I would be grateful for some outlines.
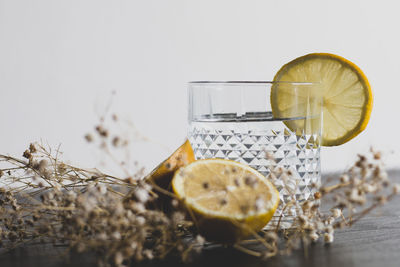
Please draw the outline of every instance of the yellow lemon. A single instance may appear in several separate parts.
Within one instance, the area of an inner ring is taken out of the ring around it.
[[[372,109],[372,93],[370,85],[366,77],[359,67],[345,58],[333,54],[325,53],[313,53],[297,58],[283,66],[274,77],[274,81],[307,82],[319,82],[319,93],[323,98],[323,126],[322,145],[327,146],[336,146],[347,142],[356,136],[365,129],[368,123]],[[275,116],[279,116],[281,111],[291,105],[287,99],[293,99],[293,97],[285,97],[285,94],[289,94],[288,90],[278,90],[279,85],[273,85],[271,93],[271,100],[273,112]],[[286,125],[291,128],[290,124]]]
[[[179,199],[183,202],[201,234],[207,238],[205,239],[226,243],[232,243],[242,239],[262,229],[269,221],[273,215],[279,203],[279,194],[275,187],[260,173],[248,166],[234,161],[221,159],[206,159],[196,161],[178,170],[175,174],[172,183],[173,190]]]

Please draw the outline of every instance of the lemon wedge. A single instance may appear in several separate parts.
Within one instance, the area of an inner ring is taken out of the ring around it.
[[[224,243],[232,243],[248,236],[251,234],[260,230],[267,224],[273,215],[279,203],[279,193],[272,184],[260,173],[244,164],[229,160],[219,159],[206,159],[196,161],[180,169],[176,172],[172,181],[173,190],[179,199],[183,202],[201,234],[207,239]]]
[[[148,182],[155,184],[164,189],[170,189],[170,185],[174,174],[179,168],[188,164],[195,161],[194,153],[189,141],[187,139],[182,145],[165,160],[156,167],[145,179]]]
[[[372,109],[372,93],[370,85],[366,77],[359,67],[345,58],[333,54],[325,53],[313,53],[297,58],[283,66],[274,77],[274,81],[307,82],[319,82],[319,92],[323,98],[323,119],[322,142],[322,146],[335,146],[343,144],[352,139],[364,130],[368,123]],[[285,109],[290,103],[286,100],[291,98],[284,95],[290,92],[283,90],[277,90],[279,86],[273,86],[271,93],[271,102],[274,115],[279,115],[280,111]],[[291,128],[290,124],[286,125]]]

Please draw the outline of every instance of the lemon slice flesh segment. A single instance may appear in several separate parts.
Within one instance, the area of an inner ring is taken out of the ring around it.
[[[190,214],[194,216],[194,220],[199,229],[200,233],[210,240],[226,243],[232,243],[246,237],[252,233],[257,232],[263,228],[269,221],[273,215],[279,203],[279,193],[272,184],[260,173],[246,165],[234,161],[219,159],[207,159],[196,161],[180,169],[175,175],[172,182],[173,191],[184,203]]]
[[[309,82],[319,82],[319,92],[323,98],[323,116],[322,145],[327,146],[334,146],[343,144],[352,139],[365,129],[368,123],[372,109],[372,93],[370,85],[364,73],[353,63],[342,57],[333,54],[325,53],[315,53],[300,57],[284,65],[278,72],[274,78],[274,81]],[[279,115],[284,112],[285,108],[290,108],[291,103],[287,103],[290,98],[288,90],[274,90],[273,86],[271,94],[271,101],[274,115]],[[287,124],[288,128],[293,128],[298,125],[293,125]]]

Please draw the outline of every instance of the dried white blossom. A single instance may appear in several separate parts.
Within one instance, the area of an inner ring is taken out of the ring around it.
[[[395,194],[399,194],[400,192],[400,184],[394,184],[393,187],[393,193]]]
[[[121,235],[120,232],[116,231],[112,233],[111,236],[114,240],[118,240],[121,239]]]
[[[150,197],[148,192],[144,189],[142,188],[138,188],[135,192],[135,196],[140,202],[145,203],[149,200]]]
[[[319,235],[315,232],[317,231],[311,231],[309,235],[310,238],[312,242],[317,242],[319,238]]]
[[[338,218],[342,215],[342,211],[340,209],[336,208],[335,208],[331,210],[332,215],[334,218]]]
[[[346,174],[344,174],[340,176],[340,182],[343,183],[348,183],[349,181],[349,176]]]
[[[149,249],[147,249],[143,251],[144,256],[148,259],[151,260],[154,258],[153,252]]]
[[[115,256],[114,257],[114,261],[115,265],[119,266],[123,263],[124,257],[122,253],[120,252],[116,252]]]
[[[101,184],[101,185],[98,186],[97,189],[98,190],[100,194],[105,195],[107,192],[107,188],[106,186]]]
[[[332,243],[334,241],[334,237],[332,233],[325,233],[324,236],[324,242],[327,243]]]
[[[136,219],[136,223],[137,221],[138,225],[144,225],[146,222],[145,218],[141,216],[137,216]]]
[[[388,178],[387,172],[383,171],[382,170],[378,176],[379,179],[382,180],[387,180]]]
[[[199,245],[203,246],[205,244],[205,240],[204,237],[200,236],[202,235],[197,235],[196,238],[196,243]]]

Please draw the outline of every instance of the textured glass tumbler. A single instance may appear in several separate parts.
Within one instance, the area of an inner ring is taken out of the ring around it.
[[[241,81],[221,82],[206,82],[189,82],[189,124],[188,137],[194,151],[196,159],[215,158],[228,159],[244,163],[259,171],[273,182],[280,194],[280,204],[273,218],[266,228],[273,228],[281,216],[280,228],[288,228],[296,212],[295,208],[284,207],[288,202],[294,200],[300,202],[314,198],[315,188],[311,185],[319,183],[321,178],[320,167],[320,151],[322,108],[322,97],[318,97],[318,84],[309,83]],[[291,176],[282,175],[282,169],[288,171]]]

